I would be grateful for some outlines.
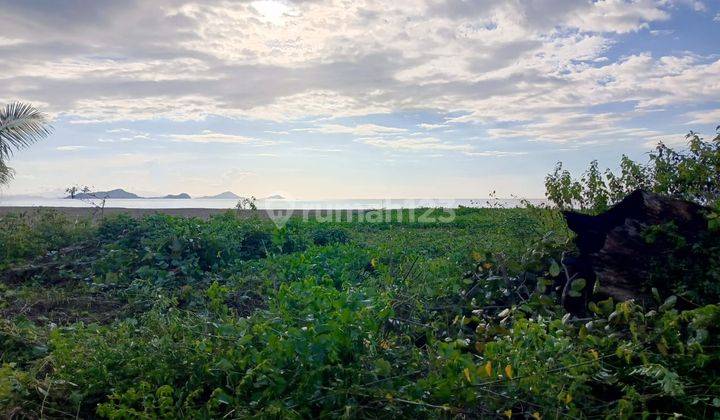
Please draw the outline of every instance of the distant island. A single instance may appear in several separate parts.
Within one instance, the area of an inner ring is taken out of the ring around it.
[[[286,198],[280,195],[272,195],[270,196],[265,199],[276,200],[283,200]]]
[[[226,191],[215,195],[199,197],[199,198],[204,199],[237,199],[241,198],[241,197],[230,191]]]
[[[136,194],[120,189],[115,189],[108,191],[82,192],[75,193],[74,197],[69,195],[64,198],[70,199],[74,198],[75,199],[191,199],[190,195],[186,193],[174,194],[170,194],[160,197],[142,197]]]
[[[122,189],[114,189],[109,191],[85,192],[80,192],[75,194],[74,197],[70,196],[64,197],[70,199],[70,198],[81,199],[136,199],[143,198],[135,194],[128,192]]]
[[[191,199],[192,197],[188,193],[170,194],[164,196],[150,197],[143,197],[133,193],[120,189],[115,189],[108,191],[84,192],[79,192],[75,193],[74,197],[69,195],[64,198],[71,199],[73,198],[78,199]],[[198,197],[201,199],[228,199],[237,200],[243,198],[230,191],[226,191],[215,195]],[[277,195],[272,195],[266,199],[284,199],[284,197]]]
[[[163,197],[151,197],[149,198],[166,199],[190,199],[192,198],[189,194],[185,193],[182,193],[178,194],[169,194]]]

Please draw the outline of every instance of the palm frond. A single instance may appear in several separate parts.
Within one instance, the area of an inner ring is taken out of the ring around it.
[[[31,105],[18,102],[13,102],[0,109],[0,160],[4,160],[12,155],[14,151],[28,146],[46,137],[52,132],[52,128],[49,124],[48,117]]]
[[[1,159],[0,162],[0,186],[9,183],[11,179],[12,179],[14,174],[14,170],[6,165]]]

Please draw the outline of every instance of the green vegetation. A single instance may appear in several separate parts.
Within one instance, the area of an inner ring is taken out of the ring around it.
[[[155,215],[138,220],[123,216],[106,218],[97,224],[71,220],[50,211],[3,217],[0,229],[0,414],[11,417],[203,418],[398,417],[636,418],[685,416],[715,418],[720,416],[720,305],[711,303],[685,309],[677,303],[688,292],[679,286],[700,284],[712,288],[705,271],[677,265],[671,272],[687,280],[645,308],[633,302],[602,301],[590,304],[590,316],[579,319],[566,314],[559,302],[563,253],[572,250],[569,233],[558,210],[531,207],[520,209],[458,209],[451,223],[397,222],[397,211],[388,222],[306,222],[293,218],[281,229],[259,217],[241,219],[235,211],[206,220]],[[704,251],[720,257],[717,234]],[[554,190],[562,196],[567,185],[576,194],[577,187],[571,182]]]
[[[636,189],[641,188],[655,193],[692,201],[705,205],[718,205],[720,194],[720,126],[717,126],[718,135],[710,141],[706,141],[696,133],[691,131],[686,137],[688,146],[687,150],[675,150],[661,143],[649,155],[649,161],[645,164],[638,163],[625,156],[621,158],[619,175],[608,169],[603,173],[599,170],[597,161],[593,161],[580,179],[575,179],[559,162],[552,174],[548,175],[545,182],[548,199],[560,208],[578,208],[595,213],[603,211]]]

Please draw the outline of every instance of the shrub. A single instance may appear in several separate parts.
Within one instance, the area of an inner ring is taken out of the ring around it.
[[[343,244],[348,242],[350,238],[347,229],[337,226],[328,226],[322,225],[312,230],[311,235],[312,240],[315,245],[324,246],[332,244]]]
[[[77,242],[90,239],[94,230],[89,220],[83,219],[71,220],[59,212],[50,210],[40,210],[6,215],[1,218],[0,229],[0,268],[5,264],[24,258],[32,258]]]
[[[683,151],[676,151],[662,143],[658,144],[654,152],[650,153],[648,163],[642,164],[633,161],[626,156],[622,157],[620,164],[620,173],[616,174],[608,169],[603,173],[599,170],[597,161],[592,161],[587,171],[578,179],[573,178],[569,171],[563,169],[562,163],[558,163],[554,171],[546,177],[545,183],[547,199],[561,209],[577,208],[595,213],[602,212],[634,190],[640,188],[656,193],[692,201],[704,205],[719,204],[720,194],[720,125],[717,136],[709,141],[703,140],[697,133],[691,132],[687,135],[688,149]]]

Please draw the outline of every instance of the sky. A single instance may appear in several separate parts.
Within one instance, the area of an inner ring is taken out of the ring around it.
[[[615,167],[622,153],[643,161],[657,140],[681,147],[689,129],[711,136],[720,122],[720,0],[392,0],[292,0],[233,1],[205,0],[0,0],[0,104],[18,100],[32,103],[53,118],[54,133],[47,139],[15,154],[7,163],[17,171],[14,181],[1,192],[5,195],[56,192],[69,185],[87,185],[98,189],[122,188],[137,193],[206,195],[228,190],[261,198],[273,194],[305,199],[360,198],[480,198],[494,191],[501,197],[542,198],[544,177],[559,160],[576,172],[596,158],[602,167]]]

